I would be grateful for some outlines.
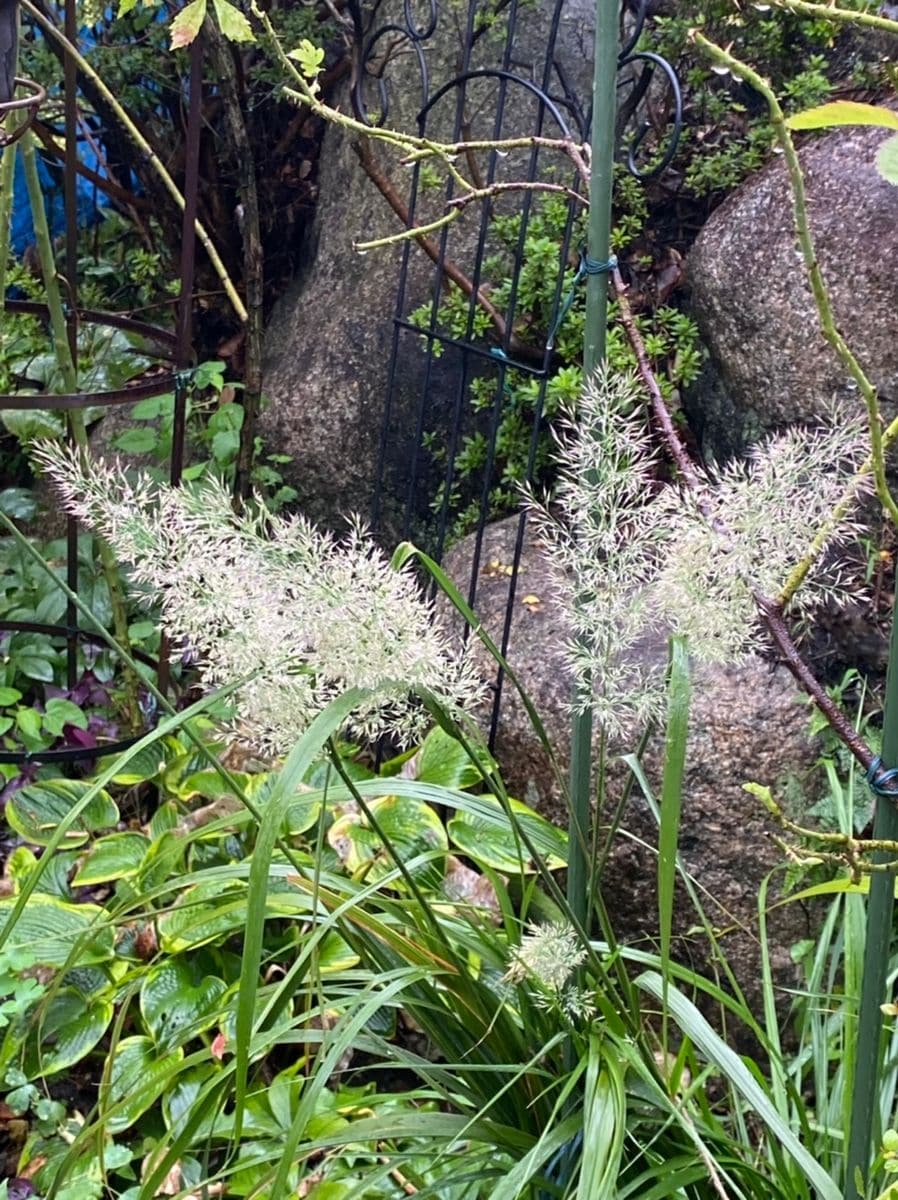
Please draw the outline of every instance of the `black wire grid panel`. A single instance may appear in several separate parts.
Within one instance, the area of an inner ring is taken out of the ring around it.
[[[560,366],[554,341],[569,306],[572,269],[582,253],[582,203],[569,197],[562,236],[541,260],[550,304],[533,320],[532,267],[526,260],[528,234],[537,229],[546,194],[510,189],[466,206],[463,218],[429,237],[426,252],[406,241],[401,260],[372,524],[387,538],[410,538],[438,560],[458,531],[457,508],[465,506],[474,547],[467,599],[476,608],[485,529],[497,514],[493,498],[497,466],[507,454],[507,415],[512,383],[530,394],[526,426],[514,425],[521,482],[536,481],[543,452],[547,387]],[[399,15],[365,30],[361,10],[351,6],[356,30],[356,80],[352,100],[357,117],[373,125],[391,123],[390,72],[397,71],[408,89],[409,59],[420,78],[422,100],[416,132],[444,143],[521,139],[521,148],[464,155],[457,166],[480,188],[508,182],[552,181],[582,195],[585,189],[569,159],[527,138],[590,140],[593,4],[570,0],[508,0],[497,5],[474,0],[462,15],[448,0],[442,12],[433,0],[423,0],[423,9],[403,0]],[[635,178],[645,181],[663,172],[675,153],[681,126],[681,97],[676,75],[667,61],[642,47],[645,2],[623,22],[619,55],[617,134],[621,161]],[[416,162],[409,179],[407,227],[420,227],[461,194],[456,181],[436,182],[433,169]],[[520,515],[509,574],[508,601],[499,646],[507,653],[527,521]],[[497,229],[505,221],[504,282],[496,292]],[[490,739],[495,739],[503,680],[498,673]],[[444,24],[455,24],[455,49],[447,51]],[[433,78],[440,63],[451,64],[446,79]]]
[[[119,314],[88,311],[78,306],[78,237],[76,179],[79,168],[77,153],[80,116],[74,59],[66,54],[63,100],[65,231],[61,273],[68,339],[73,359],[77,362],[79,328],[88,325],[116,328],[140,337],[142,355],[156,359],[161,368],[143,381],[122,389],[61,394],[0,394],[0,409],[73,412],[102,407],[118,407],[151,397],[174,393],[174,412],[170,475],[173,484],[180,481],[183,464],[187,397],[192,359],[192,301],[198,186],[198,146],[201,124],[203,39],[197,38],[191,49],[185,195],[180,272],[180,298],[177,327],[175,333]],[[33,634],[65,646],[68,684],[72,688],[76,682],[79,646],[103,644],[95,630],[82,628],[76,606],[69,602],[64,624],[54,625],[0,621],[0,635]],[[0,763],[65,763],[89,761],[124,749],[138,739],[132,737],[92,747],[60,748],[33,752],[0,750]],[[19,121],[12,136],[0,140],[6,154],[17,152],[14,144],[34,122],[47,95],[44,89],[34,82],[17,77],[15,94],[0,106],[0,131],[9,112],[25,110],[25,121]],[[78,589],[78,525],[72,517],[66,518],[67,546],[66,581],[72,592]],[[134,657],[155,669],[157,685],[164,691],[170,678],[167,650],[165,642],[156,662],[139,652]],[[50,314],[44,305],[0,298],[0,312],[24,312],[47,320]],[[69,42],[77,48],[78,40],[75,0],[64,0],[64,31]]]

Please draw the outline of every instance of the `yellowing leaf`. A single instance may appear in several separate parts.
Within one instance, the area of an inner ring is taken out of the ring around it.
[[[173,50],[190,45],[196,37],[204,19],[206,10],[206,0],[192,0],[189,4],[176,15],[171,24],[170,37],[170,48]]]
[[[250,42],[256,40],[247,17],[234,5],[225,0],[213,0],[215,10],[222,34],[231,42]]]
[[[786,122],[790,129],[803,130],[848,125],[878,126],[898,129],[898,113],[884,107],[851,101],[836,101],[812,108],[789,117]]]

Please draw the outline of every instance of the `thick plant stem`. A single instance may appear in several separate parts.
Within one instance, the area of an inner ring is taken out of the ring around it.
[[[46,216],[35,157],[33,137],[29,129],[17,143],[20,149],[44,283],[55,355],[67,390],[75,393],[78,389],[77,367],[70,349],[65,314],[55,270],[52,241]],[[130,650],[127,613],[121,581],[114,555],[103,539],[98,539],[99,558],[109,593],[114,629],[118,642]],[[124,682],[129,722],[136,731],[140,728],[140,711],[138,697],[138,677],[127,667],[124,672]],[[81,454],[87,456],[88,440],[83,413],[74,408],[69,414],[72,436]]]
[[[167,170],[135,123],[100,76],[52,21],[48,20],[29,0],[21,0],[23,9],[47,34],[58,42],[75,62],[79,71],[88,77],[113,110],[124,128],[155,172],[176,205],[183,212],[185,205],[185,199]],[[241,322],[246,322],[248,317],[246,308],[208,232],[198,218],[195,223],[196,234],[200,240],[237,316]]]
[[[619,9],[619,0],[597,0],[594,57],[589,218],[587,251],[590,259],[603,264],[609,260],[613,169]],[[575,713],[572,722],[570,785],[569,861],[567,896],[571,911],[582,928],[589,929],[589,830],[592,807],[592,751],[593,723],[591,694],[578,694],[575,698]],[[588,379],[604,359],[607,321],[608,269],[587,275],[583,365],[584,377]],[[590,686],[587,681],[580,686],[584,690]]]
[[[769,84],[755,71],[695,30],[692,38],[712,59],[761,94],[766,102],[777,139],[782,150],[792,193],[795,230],[820,322],[821,334],[833,349],[857,387],[866,405],[871,449],[872,472],[878,499],[898,529],[898,506],[887,484],[882,436],[882,424],[877,392],[837,327],[829,296],[816,255],[809,225],[804,177],[795,147],[781,107]]]
[[[872,1156],[882,1135],[878,1086],[884,1034],[881,1006],[885,999],[892,941],[892,930],[895,901],[895,872],[884,870],[872,874],[868,901],[864,961],[858,1019],[855,1077],[851,1082],[853,1102],[844,1187],[845,1200],[855,1200],[862,1195],[856,1184],[856,1176],[862,1177],[866,1186],[865,1196],[872,1195],[871,1182],[867,1177]],[[883,764],[888,768],[898,765],[898,615],[894,611],[887,676],[882,753]],[[898,805],[893,797],[877,795],[873,838],[882,841],[898,841]],[[888,852],[882,851],[874,855],[874,863],[889,861]]]
[[[898,21],[874,13],[835,7],[806,0],[770,0],[775,6],[807,17],[856,26],[866,26],[898,34]]]

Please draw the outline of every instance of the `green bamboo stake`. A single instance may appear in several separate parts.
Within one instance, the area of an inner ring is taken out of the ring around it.
[[[878,1087],[884,1033],[881,1006],[887,999],[886,988],[895,901],[895,875],[890,871],[872,872],[868,899],[865,948],[859,1011],[855,1073],[852,1090],[851,1125],[845,1174],[844,1193],[846,1200],[856,1200],[860,1195],[872,1196],[867,1177],[873,1151],[882,1137]],[[887,769],[898,766],[898,611],[893,611],[883,722],[882,762]],[[898,840],[898,806],[894,798],[878,795],[873,834],[874,839]],[[885,852],[878,852],[873,861],[887,861],[891,856]],[[863,1193],[857,1184],[862,1180],[866,1189]]]
[[[55,356],[60,367],[66,390],[72,394],[78,390],[77,367],[70,348],[65,314],[55,270],[53,247],[38,175],[32,132],[28,129],[18,143],[21,155],[44,284]],[[115,558],[107,544],[98,538],[98,553],[109,593],[115,634],[119,643],[130,650],[127,614],[122,586]],[[124,674],[124,684],[130,723],[135,731],[141,727],[137,676],[126,667]],[[89,448],[87,432],[82,411],[76,409],[70,411],[70,425],[75,443],[81,455],[87,455]]]
[[[585,314],[584,377],[589,378],[605,357],[607,313],[608,269],[597,270],[595,265],[607,263],[610,255],[611,208],[615,142],[616,83],[619,23],[619,0],[596,0],[596,17],[592,106],[591,163],[589,197],[590,202],[587,247],[588,265]],[[590,695],[577,695],[578,711],[572,722],[570,784],[571,799],[569,863],[567,893],[570,908],[583,929],[588,927],[589,831],[592,803],[592,783],[591,779],[593,723]]]

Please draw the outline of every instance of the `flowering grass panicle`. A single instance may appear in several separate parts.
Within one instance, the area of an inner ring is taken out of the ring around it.
[[[561,472],[551,503],[534,506],[534,517],[555,569],[562,600],[569,612],[573,634],[566,651],[583,704],[591,700],[596,718],[610,735],[618,734],[658,714],[663,700],[663,680],[657,666],[638,655],[639,645],[660,620],[650,589],[660,558],[674,534],[669,520],[651,501],[658,489],[656,453],[647,434],[638,387],[632,377],[602,369],[585,388],[578,411],[561,426],[556,457]]]
[[[272,515],[261,506],[236,516],[224,486],[207,480],[191,488],[170,488],[139,475],[135,483],[120,469],[50,443],[37,448],[36,457],[56,487],[66,508],[109,543],[119,559],[133,565],[133,579],[160,600],[163,623],[173,637],[199,654],[206,682],[212,687],[244,679],[239,695],[241,728],[264,752],[283,754],[329,701],[350,688],[367,688],[373,696],[354,713],[347,733],[370,741],[387,731],[405,745],[422,736],[428,717],[415,697],[427,692],[456,715],[477,703],[482,686],[467,658],[450,644],[409,570],[396,570],[357,525],[342,539],[317,530],[304,517]]]
[[[513,951],[509,966],[504,977],[507,982],[520,983],[532,978],[551,992],[560,995],[574,972],[586,960],[587,954],[575,929],[561,922],[551,922],[544,924],[531,924],[523,935],[519,946]]]
[[[585,387],[580,407],[560,435],[557,459],[561,476],[551,505],[536,506],[536,519],[552,560],[574,633],[567,652],[583,705],[592,702],[596,718],[611,737],[625,733],[659,713],[664,702],[664,660],[649,649],[659,633],[686,635],[691,652],[700,660],[736,663],[763,643],[755,595],[778,596],[791,568],[829,519],[866,454],[863,422],[838,412],[813,429],[796,428],[754,446],[748,458],[701,477],[692,491],[662,481],[635,380],[602,368]],[[832,550],[861,533],[861,522],[847,517],[831,529],[827,557],[820,556],[789,610],[806,616],[822,603],[838,602],[845,594]]]
[[[825,524],[865,457],[866,439],[863,423],[835,411],[826,423],[812,428],[792,428],[753,447],[746,460],[729,463],[693,496],[668,489],[664,498],[677,531],[671,552],[661,565],[655,587],[655,603],[672,617],[678,632],[687,636],[694,655],[710,662],[735,662],[765,643],[757,617],[755,595],[777,597],[794,563],[801,557],[819,528]],[[832,529],[826,556],[819,559],[790,607],[791,614],[807,617],[823,605],[845,602],[844,573],[833,552],[863,532],[863,522],[848,516]]]

